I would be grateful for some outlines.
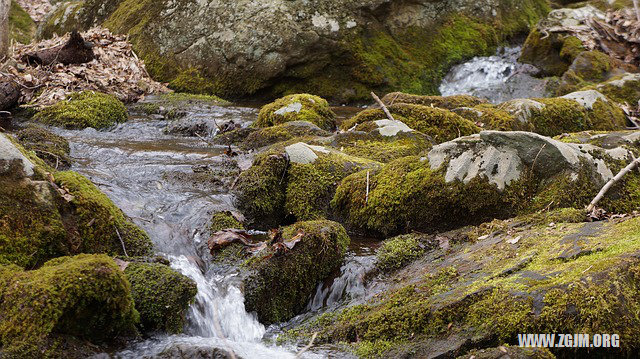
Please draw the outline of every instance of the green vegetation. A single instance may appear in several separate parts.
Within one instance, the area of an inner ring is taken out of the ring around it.
[[[128,118],[127,111],[123,103],[115,97],[111,95],[90,91],[71,94],[68,99],[61,101],[38,112],[34,117],[35,120],[48,124],[68,128],[79,129],[90,127],[101,129],[109,127],[121,122],[125,122]]]
[[[11,3],[9,13],[9,39],[24,44],[29,44],[34,35],[36,29],[36,25],[27,12],[23,9],[20,6],[15,0],[11,0]]]
[[[385,137],[373,132],[369,133],[365,133],[358,131],[350,131],[335,135],[330,145],[334,148],[339,149],[346,154],[362,158],[386,163],[402,157],[417,155],[431,148],[431,142],[429,137],[417,132],[403,133],[399,133],[395,136]]]
[[[192,280],[163,264],[151,263],[129,263],[124,272],[131,286],[131,292],[135,305],[136,310],[140,313],[140,325],[143,331],[160,331],[172,333],[182,333],[185,322],[185,314],[197,291],[196,285]]]
[[[210,227],[210,232],[214,233],[221,230],[234,228],[235,229],[243,229],[243,225],[231,212],[227,211],[223,211],[221,212],[217,212],[213,214]]]
[[[262,107],[257,120],[253,125],[257,127],[268,127],[292,121],[306,121],[314,124],[322,129],[330,131],[335,129],[334,114],[331,110],[327,101],[317,96],[306,94],[297,94],[284,97]]]
[[[11,357],[58,357],[62,354],[56,352],[60,343],[52,335],[70,335],[97,342],[112,341],[118,337],[134,334],[138,316],[131,296],[129,283],[112,259],[104,255],[79,255],[74,257],[62,257],[49,261],[40,269],[33,271],[24,271],[16,266],[0,266],[0,293],[2,297],[0,304],[0,338],[4,355]]]
[[[122,211],[114,205],[108,197],[97,188],[88,179],[77,173],[69,171],[55,173],[56,184],[65,189],[73,196],[71,203],[73,210],[75,226],[81,239],[80,243],[75,243],[76,251],[88,253],[107,253],[112,255],[123,254],[123,243],[129,256],[140,256],[150,254],[152,248],[152,244],[147,234],[127,219]]]
[[[246,149],[258,149],[265,146],[289,140],[298,137],[305,137],[320,136],[325,137],[330,136],[330,132],[323,130],[309,122],[305,121],[292,121],[264,128],[261,128],[249,134],[241,144],[242,147]]]
[[[68,142],[65,138],[54,134],[41,127],[30,125],[16,133],[16,138],[25,149],[29,151],[34,151],[38,156],[44,160],[47,165],[54,169],[60,169],[69,168],[71,164],[69,156],[70,150]]]
[[[462,136],[478,133],[481,129],[472,122],[461,117],[447,110],[428,106],[409,104],[396,104],[388,107],[395,119],[404,123],[411,128],[429,136],[437,143],[445,142],[456,138]],[[359,113],[355,116],[345,121],[341,125],[341,129],[346,130],[350,129],[355,126],[355,130],[368,131],[378,127],[371,122],[387,118],[382,109],[368,109]]]
[[[382,246],[377,250],[376,255],[377,259],[376,266],[383,271],[389,271],[401,268],[407,264],[420,257],[424,252],[420,243],[418,235],[411,234],[409,235],[404,235],[385,240]]]
[[[345,230],[339,223],[324,220],[300,222],[283,229],[283,237],[286,241],[301,233],[303,238],[290,250],[286,250],[282,253],[270,253],[258,259],[252,260],[247,266],[252,272],[245,282],[246,307],[248,311],[256,311],[261,322],[266,323],[282,322],[300,313],[306,306],[309,298],[313,293],[319,281],[325,279],[334,271],[340,268],[350,239]]]
[[[386,94],[382,100],[387,105],[398,104],[402,103],[436,107],[451,110],[462,107],[473,107],[485,103],[487,101],[473,96],[467,95],[441,96],[430,96],[416,95],[398,92]]]

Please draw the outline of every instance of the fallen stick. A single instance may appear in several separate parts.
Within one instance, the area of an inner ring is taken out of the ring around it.
[[[598,202],[602,199],[609,189],[625,175],[639,165],[640,165],[640,158],[634,160],[627,166],[605,184],[600,191],[587,207],[586,210],[589,213],[593,211]]]
[[[122,247],[125,257],[129,257],[126,250],[124,242],[122,238],[116,225],[114,225],[115,230],[118,237],[121,243]]]
[[[375,101],[379,104],[389,120],[394,121],[396,121],[395,120],[390,112],[386,106],[377,95],[373,92],[371,92],[371,94]]]
[[[307,346],[303,347],[296,355],[295,358],[301,358],[303,353],[304,353],[310,349],[312,347],[315,340],[318,334],[318,332],[314,332]]]

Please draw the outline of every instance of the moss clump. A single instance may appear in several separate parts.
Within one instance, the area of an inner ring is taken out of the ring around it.
[[[510,113],[491,104],[482,104],[465,111],[455,111],[463,117],[469,120],[480,122],[484,124],[483,128],[492,130],[509,131],[529,131],[533,130],[533,126],[529,123],[523,123],[519,121],[512,115]]]
[[[21,130],[16,133],[16,138],[25,149],[29,151],[33,151],[41,158],[45,161],[45,163],[54,169],[68,169],[71,165],[71,161],[69,157],[70,150],[69,145],[67,140],[61,136],[52,133],[41,127],[31,125],[26,128]]]
[[[20,6],[15,0],[11,0],[11,3],[9,13],[9,39],[24,44],[30,44],[36,29],[36,25],[27,12],[23,9]]]
[[[173,80],[169,82],[169,88],[177,92],[194,94],[213,95],[216,93],[216,88],[212,81],[203,78],[200,72],[193,68],[189,68],[179,73]]]
[[[417,155],[431,148],[431,142],[429,137],[423,134],[415,132],[405,133],[398,133],[397,135],[388,137],[379,135],[375,131],[368,133],[357,131],[348,131],[334,136],[330,145],[334,148],[339,149],[343,152],[349,155],[381,162],[386,163],[402,157]]]
[[[282,254],[269,254],[257,260],[251,261],[249,268],[253,271],[245,282],[246,307],[248,311],[256,311],[261,322],[266,323],[273,323],[287,320],[304,310],[309,298],[313,293],[318,283],[340,267],[350,239],[345,230],[341,225],[335,222],[323,220],[300,222],[283,229],[283,237],[285,241],[303,232],[302,239],[290,250],[286,251]]]
[[[416,235],[404,235],[386,240],[376,252],[376,265],[380,270],[387,271],[395,270],[401,268],[407,264],[420,257],[424,252],[424,251]]]
[[[592,83],[598,83],[604,81],[609,77],[613,67],[613,59],[607,55],[598,51],[584,51],[577,56],[569,68],[562,77],[559,86],[555,92],[560,95],[576,91]]]
[[[185,315],[188,308],[197,293],[197,288],[195,282],[165,265],[152,263],[129,263],[125,270],[125,274],[131,285],[131,292],[135,305],[136,310],[140,313],[140,325],[143,331],[162,331],[172,333],[181,333],[185,323]]]
[[[67,128],[80,129],[88,127],[92,127],[98,129],[106,128],[127,120],[127,111],[123,103],[114,96],[91,91],[86,91],[70,95],[68,99],[61,101],[38,112],[34,117],[35,120],[48,124]]]
[[[266,228],[274,227],[286,221],[295,221],[319,219],[327,216],[331,199],[340,180],[350,174],[366,168],[372,168],[378,166],[377,162],[351,156],[332,150],[322,149],[314,152],[317,158],[309,163],[300,163],[288,160],[287,147],[283,151],[276,148],[257,156],[252,167],[241,174],[236,186],[238,192],[237,204],[250,223]],[[299,142],[290,146],[309,146]]]
[[[12,357],[40,357],[50,349],[48,342],[52,335],[68,335],[75,336],[96,342],[111,341],[117,338],[135,333],[134,325],[138,320],[138,314],[134,308],[129,283],[112,259],[104,255],[80,255],[73,257],[61,257],[48,262],[40,269],[33,271],[22,271],[14,266],[0,266],[0,281],[4,284],[1,288],[2,300],[0,304],[0,336],[2,344],[3,354]]]
[[[448,110],[426,106],[411,104],[398,104],[389,106],[389,110],[396,120],[403,122],[411,128],[421,132],[429,136],[437,143],[445,142],[461,136],[464,136],[480,132],[480,128],[470,121],[463,118]],[[341,125],[341,129],[348,130],[356,126],[355,129],[364,131],[372,129],[372,121],[386,119],[386,116],[381,109],[369,109],[361,112],[350,119],[345,121]]]
[[[221,212],[217,212],[213,214],[210,227],[210,232],[214,233],[221,230],[233,228],[238,229],[242,229],[244,228],[241,222],[229,211],[223,211]]]
[[[122,241],[129,256],[141,256],[151,254],[152,244],[147,234],[127,219],[122,211],[113,204],[110,199],[86,178],[75,172],[67,171],[55,173],[56,184],[65,189],[73,196],[71,202],[75,225],[82,241],[76,245],[79,252],[92,253],[106,253],[114,255],[123,255]]]
[[[240,146],[246,149],[256,149],[279,142],[286,141],[296,137],[317,136],[325,137],[330,135],[330,133],[307,121],[293,121],[269,127],[259,129],[249,134]]]
[[[451,110],[462,107],[473,107],[485,103],[487,101],[473,96],[467,95],[441,96],[431,96],[415,95],[397,92],[387,94],[383,97],[382,101],[387,105],[397,104],[402,103],[436,107]]]
[[[292,121],[306,121],[314,124],[322,129],[332,131],[335,127],[335,115],[331,110],[327,101],[317,96],[306,94],[297,94],[284,97],[262,107],[254,126],[259,127],[268,127]]]
[[[581,40],[574,36],[569,36],[564,39],[562,47],[560,51],[560,55],[562,58],[572,62],[579,55],[586,50],[583,45]]]

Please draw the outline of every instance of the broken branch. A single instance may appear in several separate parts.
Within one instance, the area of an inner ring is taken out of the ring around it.
[[[396,121],[395,120],[390,112],[386,106],[377,95],[373,92],[371,92],[371,95],[378,104],[379,104],[389,120],[394,121]]]
[[[609,189],[625,175],[631,171],[640,164],[640,158],[634,160],[627,166],[605,184],[600,191],[587,207],[586,210],[589,213],[593,211],[598,202],[602,199]]]

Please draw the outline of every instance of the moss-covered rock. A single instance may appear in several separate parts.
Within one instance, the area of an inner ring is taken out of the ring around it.
[[[152,249],[152,243],[147,234],[128,219],[121,210],[114,205],[112,201],[85,177],[72,171],[65,171],[54,174],[56,184],[73,196],[70,202],[72,208],[71,213],[74,217],[73,222],[82,240],[77,245],[76,251],[88,253],[105,253],[122,255],[125,247],[128,255],[133,256],[149,255]]]
[[[555,136],[563,133],[587,130],[596,130],[607,131],[624,129],[626,125],[626,118],[624,111],[602,94],[594,90],[573,92],[562,97],[533,99],[522,99],[512,100],[498,105],[497,109],[506,112],[515,118],[517,122],[502,121],[506,123],[518,126],[513,129],[526,129],[547,136]]]
[[[29,44],[35,33],[36,25],[29,15],[15,0],[11,0],[11,3],[9,13],[9,39],[24,44]]]
[[[292,121],[264,128],[261,128],[249,134],[241,143],[241,147],[247,149],[257,149],[280,142],[286,141],[297,137],[318,136],[325,137],[330,136],[329,132],[322,129],[313,123],[306,121]]]
[[[141,1],[86,0],[79,11],[73,8],[66,22],[63,10],[47,20],[54,31],[68,31],[67,22],[83,27],[102,24],[114,32],[128,34],[136,51],[144,59],[150,73],[157,79],[181,91],[214,93],[229,98],[256,95],[274,98],[293,93],[314,93],[329,99],[347,102],[367,100],[371,89],[382,91],[399,90],[424,94],[438,94],[437,85],[450,67],[474,56],[491,54],[497,46],[512,36],[527,32],[549,9],[546,0],[461,1],[455,4],[442,0],[424,2],[424,7],[402,2],[391,7],[377,0],[347,1],[326,0],[311,8],[305,3],[294,2],[254,4],[226,3],[207,5],[182,0],[171,4],[149,0]],[[171,18],[164,16],[170,10]]]
[[[179,333],[183,331],[186,312],[197,292],[197,288],[195,282],[165,265],[154,263],[134,263],[128,264],[124,272],[131,286],[131,292],[136,308],[140,315],[140,326],[144,332],[159,331],[173,333]]]
[[[446,353],[479,355],[477,349],[504,345],[511,355],[509,345],[518,346],[518,333],[587,333],[593,341],[593,334],[614,333],[619,335],[620,348],[582,348],[574,350],[550,348],[557,356],[611,356],[622,357],[636,352],[640,344],[635,334],[640,327],[640,323],[634,313],[640,308],[640,298],[638,294],[640,262],[635,254],[640,248],[640,219],[634,218],[621,222],[530,224],[515,219],[509,222],[510,231],[496,231],[477,241],[458,244],[446,249],[435,249],[425,254],[425,258],[394,274],[388,281],[395,284],[366,304],[353,306],[338,313],[325,315],[299,329],[298,333],[319,332],[318,342],[346,342],[381,349],[375,353],[381,357],[429,357]],[[455,234],[442,233],[441,237],[446,238]]]
[[[121,122],[125,122],[128,118],[127,111],[123,103],[114,96],[91,91],[85,91],[70,95],[68,99],[59,102],[43,109],[34,115],[34,120],[47,124],[68,128],[79,129],[90,127],[101,129],[109,127]]]
[[[607,55],[598,51],[584,51],[577,56],[567,71],[562,76],[558,87],[555,92],[560,95],[576,91],[590,84],[603,82],[611,76],[611,73],[614,69],[614,60]]]
[[[52,168],[61,170],[68,169],[71,165],[71,161],[69,156],[70,150],[68,142],[64,137],[54,134],[41,127],[31,125],[21,130],[16,133],[16,138],[25,149],[29,151],[33,151]]]
[[[626,74],[621,76],[612,78],[612,79],[606,82],[598,84],[595,89],[614,101],[623,104],[625,103],[630,105],[637,104],[640,100],[640,74]]]
[[[217,212],[213,214],[210,226],[210,232],[214,233],[221,230],[234,228],[237,229],[243,229],[242,223],[229,211],[224,211],[220,212]]]
[[[472,107],[462,107],[454,109],[453,112],[485,129],[493,130],[510,131],[518,130],[527,131],[533,131],[534,129],[533,125],[526,121],[519,121],[517,116],[493,104],[483,104]]]
[[[429,136],[437,143],[445,142],[461,136],[465,136],[479,132],[480,128],[470,121],[465,119],[454,113],[445,109],[413,104],[395,104],[388,107],[395,120],[400,121],[413,129]],[[375,122],[388,119],[381,109],[368,109],[359,113],[355,116],[345,121],[341,124],[341,130],[347,130],[352,129],[355,125],[355,130],[370,131],[378,127]]]
[[[273,323],[287,320],[303,311],[307,304],[309,298],[313,293],[318,283],[326,278],[334,271],[340,268],[350,239],[345,230],[339,223],[323,220],[300,222],[283,229],[283,237],[285,241],[301,234],[301,238],[293,248],[282,253],[272,253],[251,261],[248,267],[252,272],[245,281],[245,303],[247,310],[257,312],[259,320],[264,323]]]
[[[314,124],[322,129],[332,131],[335,127],[335,115],[330,108],[327,101],[317,96],[306,94],[297,94],[284,97],[262,107],[254,126],[259,127],[268,127],[292,121],[306,121]]]
[[[384,96],[382,100],[387,106],[402,103],[436,107],[451,110],[462,107],[473,107],[487,102],[487,101],[473,96],[467,95],[439,96],[432,96],[416,95],[398,92],[393,92]]]
[[[414,234],[403,235],[389,239],[384,241],[382,245],[376,252],[376,266],[383,271],[389,271],[398,269],[420,257],[424,252],[423,246],[419,240],[419,236]]]
[[[357,131],[350,131],[339,133],[328,139],[321,142],[349,155],[385,163],[403,157],[417,155],[431,148],[432,144],[431,138],[419,132],[411,130],[402,123],[393,124],[389,121],[384,120],[380,121],[376,121],[377,128],[369,132]]]
[[[371,173],[368,180],[366,170],[346,177],[338,187],[331,205],[351,230],[386,236],[415,230],[432,231],[481,222],[488,219],[512,216],[518,213],[535,211],[550,206],[582,208],[588,204],[605,182],[629,160],[630,152],[623,149],[606,150],[588,145],[569,145],[531,133],[485,131],[477,135],[462,138],[436,146],[424,157],[407,157],[394,161]],[[636,208],[639,193],[635,184],[639,179],[632,175],[626,184],[618,186],[601,205],[611,211],[627,212]]]
[[[130,286],[125,276],[112,259],[104,255],[79,255],[74,257],[60,257],[46,263],[42,268],[32,271],[25,271],[13,265],[0,267],[0,292],[2,299],[0,303],[0,336],[3,354],[9,357],[58,357],[62,355],[59,351],[64,347],[56,335],[68,335],[82,338],[97,343],[113,341],[136,333],[134,325],[139,319],[130,292]]]
[[[277,145],[273,148],[257,156],[252,166],[241,174],[235,188],[237,192],[237,206],[241,209],[249,224],[265,228],[276,227],[285,221],[308,220],[324,218],[328,215],[329,203],[340,180],[350,174],[366,168],[373,168],[379,166],[378,162],[350,156],[335,150],[321,146],[315,146],[293,140],[291,144],[286,143]]]

